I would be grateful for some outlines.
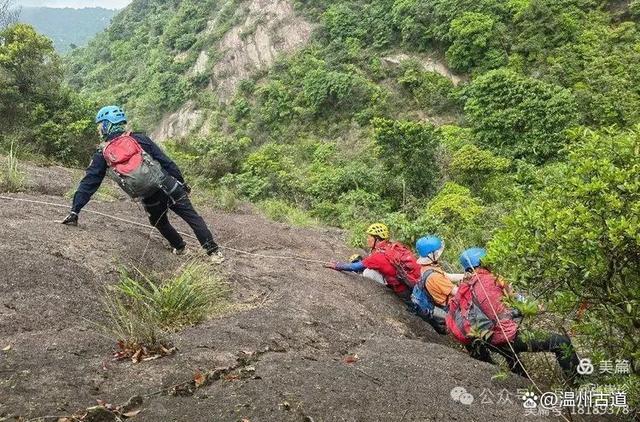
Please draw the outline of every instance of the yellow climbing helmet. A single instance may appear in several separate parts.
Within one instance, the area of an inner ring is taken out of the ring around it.
[[[376,236],[382,239],[387,240],[389,239],[390,235],[389,229],[385,224],[381,223],[375,223],[371,225],[370,225],[366,231],[368,235]]]

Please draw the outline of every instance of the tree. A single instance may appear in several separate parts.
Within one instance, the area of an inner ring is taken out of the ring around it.
[[[466,91],[467,100],[464,107],[470,124],[480,143],[503,155],[521,158],[537,163],[542,163],[550,159],[555,158],[565,143],[565,130],[576,124],[577,118],[575,101],[569,90],[519,74],[507,69],[498,69],[486,73],[474,80]]]
[[[504,26],[496,21],[492,16],[481,13],[468,12],[452,21],[449,32],[449,37],[452,43],[446,53],[447,60],[452,69],[461,72],[467,72],[478,66],[484,69],[497,68],[507,63],[507,54],[502,46],[505,31]]]
[[[0,135],[20,143],[22,150],[71,163],[76,163],[87,156],[93,142],[88,141],[94,133],[93,124],[90,116],[95,106],[80,98],[63,84],[59,57],[54,51],[52,41],[40,35],[30,26],[23,24],[16,24],[0,31],[0,113],[3,117],[3,123],[0,129]]]
[[[574,132],[575,144],[569,151],[566,164],[556,166],[547,179],[547,186],[533,197],[528,198],[506,221],[505,227],[498,233],[490,244],[490,261],[500,273],[536,295],[541,295],[559,315],[574,315],[581,306],[587,309],[582,318],[575,318],[575,331],[585,336],[580,341],[593,351],[593,355],[604,354],[609,359],[615,358],[640,360],[640,236],[640,152],[640,125],[624,132],[582,130]]]
[[[438,130],[431,124],[406,121],[400,121],[377,118],[373,120],[375,142],[379,149],[379,156],[391,175],[401,177],[406,184],[407,192],[414,196],[430,195],[434,190],[439,177],[439,172],[435,160],[435,153],[439,144]]]
[[[32,108],[30,103],[47,101],[56,93],[62,79],[62,71],[51,40],[38,34],[32,27],[24,24],[16,24],[0,32],[0,68],[4,75],[0,81],[0,92],[2,92],[2,101],[0,110],[5,118],[5,126],[15,123],[17,117]]]

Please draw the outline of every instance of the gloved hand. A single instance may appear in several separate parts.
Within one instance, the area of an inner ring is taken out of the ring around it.
[[[325,268],[329,268],[335,270],[337,270],[337,262],[331,261],[330,262],[323,264],[324,269]]]
[[[67,225],[77,226],[78,224],[78,214],[72,211],[71,211],[61,223]]]

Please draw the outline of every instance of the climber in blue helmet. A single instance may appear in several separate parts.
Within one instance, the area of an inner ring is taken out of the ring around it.
[[[163,236],[170,244],[174,254],[183,255],[186,251],[186,243],[169,221],[167,214],[169,208],[180,216],[192,229],[201,245],[214,263],[221,263],[223,258],[218,246],[204,220],[196,211],[189,200],[190,187],[186,184],[180,169],[151,139],[142,133],[126,132],[127,116],[121,107],[112,105],[101,108],[96,115],[95,120],[100,138],[104,141],[95,153],[74,196],[71,210],[62,223],[66,225],[77,225],[79,213],[98,189],[106,174],[133,198],[140,198],[149,216],[149,221]]]
[[[411,297],[416,313],[433,327],[439,334],[447,334],[444,320],[449,300],[456,292],[457,288],[450,278],[445,272],[439,263],[439,259],[443,252],[445,244],[438,236],[430,235],[418,239],[415,246],[418,254],[417,262],[420,266],[421,277],[418,283],[414,286]]]

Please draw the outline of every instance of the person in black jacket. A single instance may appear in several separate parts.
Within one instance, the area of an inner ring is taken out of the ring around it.
[[[221,263],[224,259],[212,234],[202,217],[195,210],[188,197],[191,189],[185,182],[182,173],[176,164],[146,135],[139,133],[130,134],[144,151],[161,165],[165,176],[160,188],[149,196],[142,198],[142,202],[149,215],[149,222],[156,227],[173,248],[173,253],[180,255],[186,251],[186,244],[182,237],[170,223],[167,216],[168,209],[172,210],[189,224],[203,248],[214,263]],[[74,196],[70,214],[61,222],[66,225],[77,225],[80,212],[100,186],[106,174],[108,166],[100,147],[94,155]],[[108,106],[103,108],[97,113],[96,120],[98,130],[103,140],[107,143],[119,137],[124,134],[127,121],[125,113],[119,106]]]

